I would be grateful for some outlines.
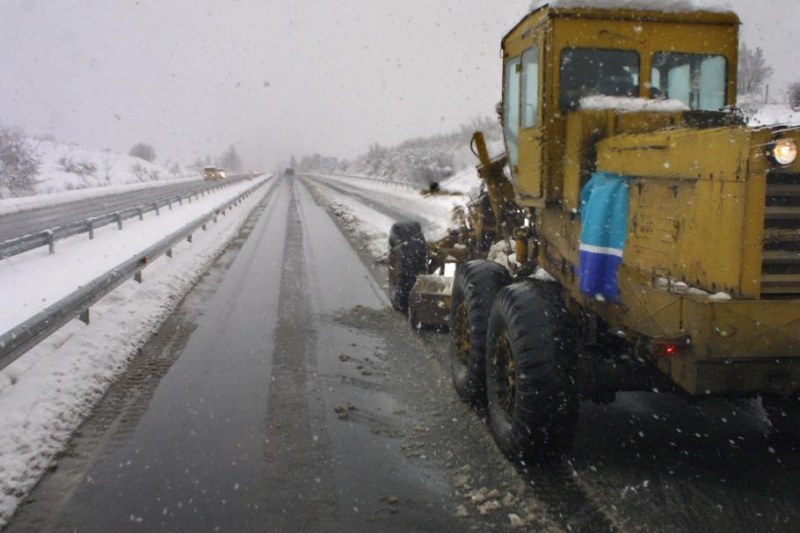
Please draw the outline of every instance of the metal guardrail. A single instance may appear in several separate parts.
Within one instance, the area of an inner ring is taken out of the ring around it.
[[[0,336],[0,371],[72,319],[80,315],[82,320],[88,324],[89,320],[88,310],[92,305],[126,281],[132,278],[142,281],[141,271],[154,260],[164,254],[170,255],[173,247],[185,238],[191,242],[192,234],[199,229],[205,229],[206,224],[251,194],[270,180],[265,180],[254,185],[208,214],[200,217],[102,275]]]
[[[413,190],[421,190],[420,187],[410,183],[387,180],[363,176],[344,174],[333,173],[329,174],[309,173],[305,173],[303,174],[315,178],[327,178],[331,177],[338,178],[345,178],[377,183],[384,185],[410,189]]]
[[[70,223],[26,235],[0,243],[0,260],[29,251],[42,246],[48,246],[51,254],[55,252],[55,241],[83,233],[88,233],[91,240],[94,236],[94,230],[115,222],[121,230],[123,221],[137,216],[141,221],[144,214],[154,211],[158,214],[160,209],[165,207],[170,208],[175,204],[182,204],[184,200],[191,202],[192,197],[198,198],[208,192],[230,186],[252,176],[242,175],[234,176],[231,180],[210,188],[197,190],[191,193],[180,195],[173,195],[157,201]]]

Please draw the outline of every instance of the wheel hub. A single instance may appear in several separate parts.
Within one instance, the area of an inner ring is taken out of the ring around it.
[[[496,340],[495,355],[496,359],[495,366],[497,373],[495,377],[495,381],[497,388],[497,394],[499,406],[510,416],[512,415],[515,407],[516,391],[516,366],[514,360],[510,341],[506,332]]]

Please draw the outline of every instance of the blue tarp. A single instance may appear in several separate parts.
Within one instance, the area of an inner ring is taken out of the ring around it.
[[[580,292],[594,298],[603,299],[613,302],[619,302],[619,290],[617,280],[617,272],[621,262],[627,234],[629,178],[610,173],[600,172],[593,174],[591,179],[583,188],[580,195],[581,207],[580,212],[582,227],[580,237],[579,274]]]

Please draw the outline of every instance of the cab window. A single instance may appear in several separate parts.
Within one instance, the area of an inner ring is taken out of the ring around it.
[[[522,54],[522,71],[521,75],[522,89],[522,128],[526,129],[536,126],[538,117],[539,97],[539,87],[538,78],[539,68],[538,47],[534,46]]]
[[[634,97],[639,95],[639,81],[640,59],[637,52],[626,50],[566,48],[561,51],[560,70],[560,105],[562,109],[574,109],[579,107],[581,98],[591,96],[605,96]]]
[[[506,145],[509,160],[509,164],[513,172],[518,163],[519,127],[520,121],[519,111],[520,109],[520,58],[515,58],[506,62],[505,67],[504,99],[503,110],[503,126]]]
[[[724,107],[726,98],[726,82],[727,62],[725,56],[668,52],[670,53],[656,53],[653,57],[651,79],[651,98],[658,98],[679,100],[692,110],[704,110],[715,111]]]

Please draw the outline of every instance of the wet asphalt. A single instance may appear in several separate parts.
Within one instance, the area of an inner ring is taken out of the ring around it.
[[[313,185],[298,179],[275,180],[239,236],[143,350],[75,436],[51,474],[43,480],[9,526],[8,531],[660,531],[800,531],[800,451],[793,442],[773,434],[757,400],[691,402],[671,395],[626,392],[606,406],[583,401],[577,441],[566,461],[553,465],[515,469],[497,450],[481,417],[459,402],[449,383],[446,334],[412,331],[404,318],[388,309],[380,266],[357,254],[328,215]]]

